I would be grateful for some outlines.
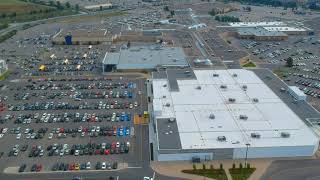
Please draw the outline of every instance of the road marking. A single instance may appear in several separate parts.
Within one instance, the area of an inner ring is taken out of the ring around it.
[[[153,178],[151,179],[155,180],[155,172],[153,172]]]
[[[117,176],[117,180],[119,180],[119,176]]]

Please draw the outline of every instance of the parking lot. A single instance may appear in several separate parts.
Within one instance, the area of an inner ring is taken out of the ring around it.
[[[46,171],[90,169],[117,169],[136,163],[138,158],[135,151],[137,147],[135,129],[133,122],[134,115],[142,113],[145,107],[144,86],[144,80],[137,78],[133,80],[120,76],[90,78],[77,76],[69,77],[62,77],[57,78],[41,78],[27,79],[2,85],[1,102],[1,129],[0,140],[2,145],[1,152],[2,158],[6,163],[2,164],[1,168],[22,166],[21,171]]]

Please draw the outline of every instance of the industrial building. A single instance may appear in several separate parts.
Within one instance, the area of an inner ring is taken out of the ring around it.
[[[245,39],[251,39],[259,41],[266,40],[270,40],[274,41],[275,40],[277,41],[286,40],[288,39],[288,35],[280,31],[270,31],[262,27],[253,27],[249,28],[247,27],[245,28],[241,28],[237,29],[237,34],[238,38]]]
[[[8,70],[8,67],[5,60],[0,59],[0,75],[1,75]]]
[[[159,67],[188,67],[189,65],[187,62],[186,57],[182,48],[176,47],[162,47],[158,46],[144,46],[132,47],[128,49],[122,49],[118,52],[106,52],[105,56],[103,60],[103,72],[118,71],[124,71],[129,70],[133,71],[148,70],[153,70]]]
[[[151,87],[153,108],[151,116],[154,120],[155,138],[153,145],[154,159],[160,161],[169,161],[199,159],[203,160],[226,159],[257,158],[284,157],[311,156],[318,150],[319,139],[305,124],[302,119],[289,108],[290,107],[278,97],[273,90],[262,81],[255,72],[242,69],[232,69],[228,70],[197,70],[193,71],[195,77],[188,79],[179,79],[171,80],[173,76],[153,78],[151,83]]]
[[[103,4],[89,5],[84,7],[84,9],[92,11],[96,11],[101,10],[109,9],[113,8],[113,5],[110,3],[105,3]]]
[[[286,40],[288,39],[288,35],[313,35],[314,33],[312,30],[306,27],[301,23],[297,22],[293,23],[294,22],[287,23],[281,22],[275,21],[277,22],[241,22],[229,23],[229,28],[234,28],[237,33],[237,36],[242,39],[251,39],[263,41],[264,40]]]

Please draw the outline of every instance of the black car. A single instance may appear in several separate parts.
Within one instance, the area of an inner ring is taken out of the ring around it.
[[[35,164],[33,164],[31,168],[31,172],[35,172],[37,168],[37,165]]]
[[[26,164],[22,164],[19,168],[19,172],[24,172],[26,168]]]

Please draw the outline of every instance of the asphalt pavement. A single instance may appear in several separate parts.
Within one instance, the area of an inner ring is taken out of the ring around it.
[[[313,159],[311,160],[284,160],[274,161],[261,178],[261,180],[319,180],[320,178],[320,160],[318,159]]]

